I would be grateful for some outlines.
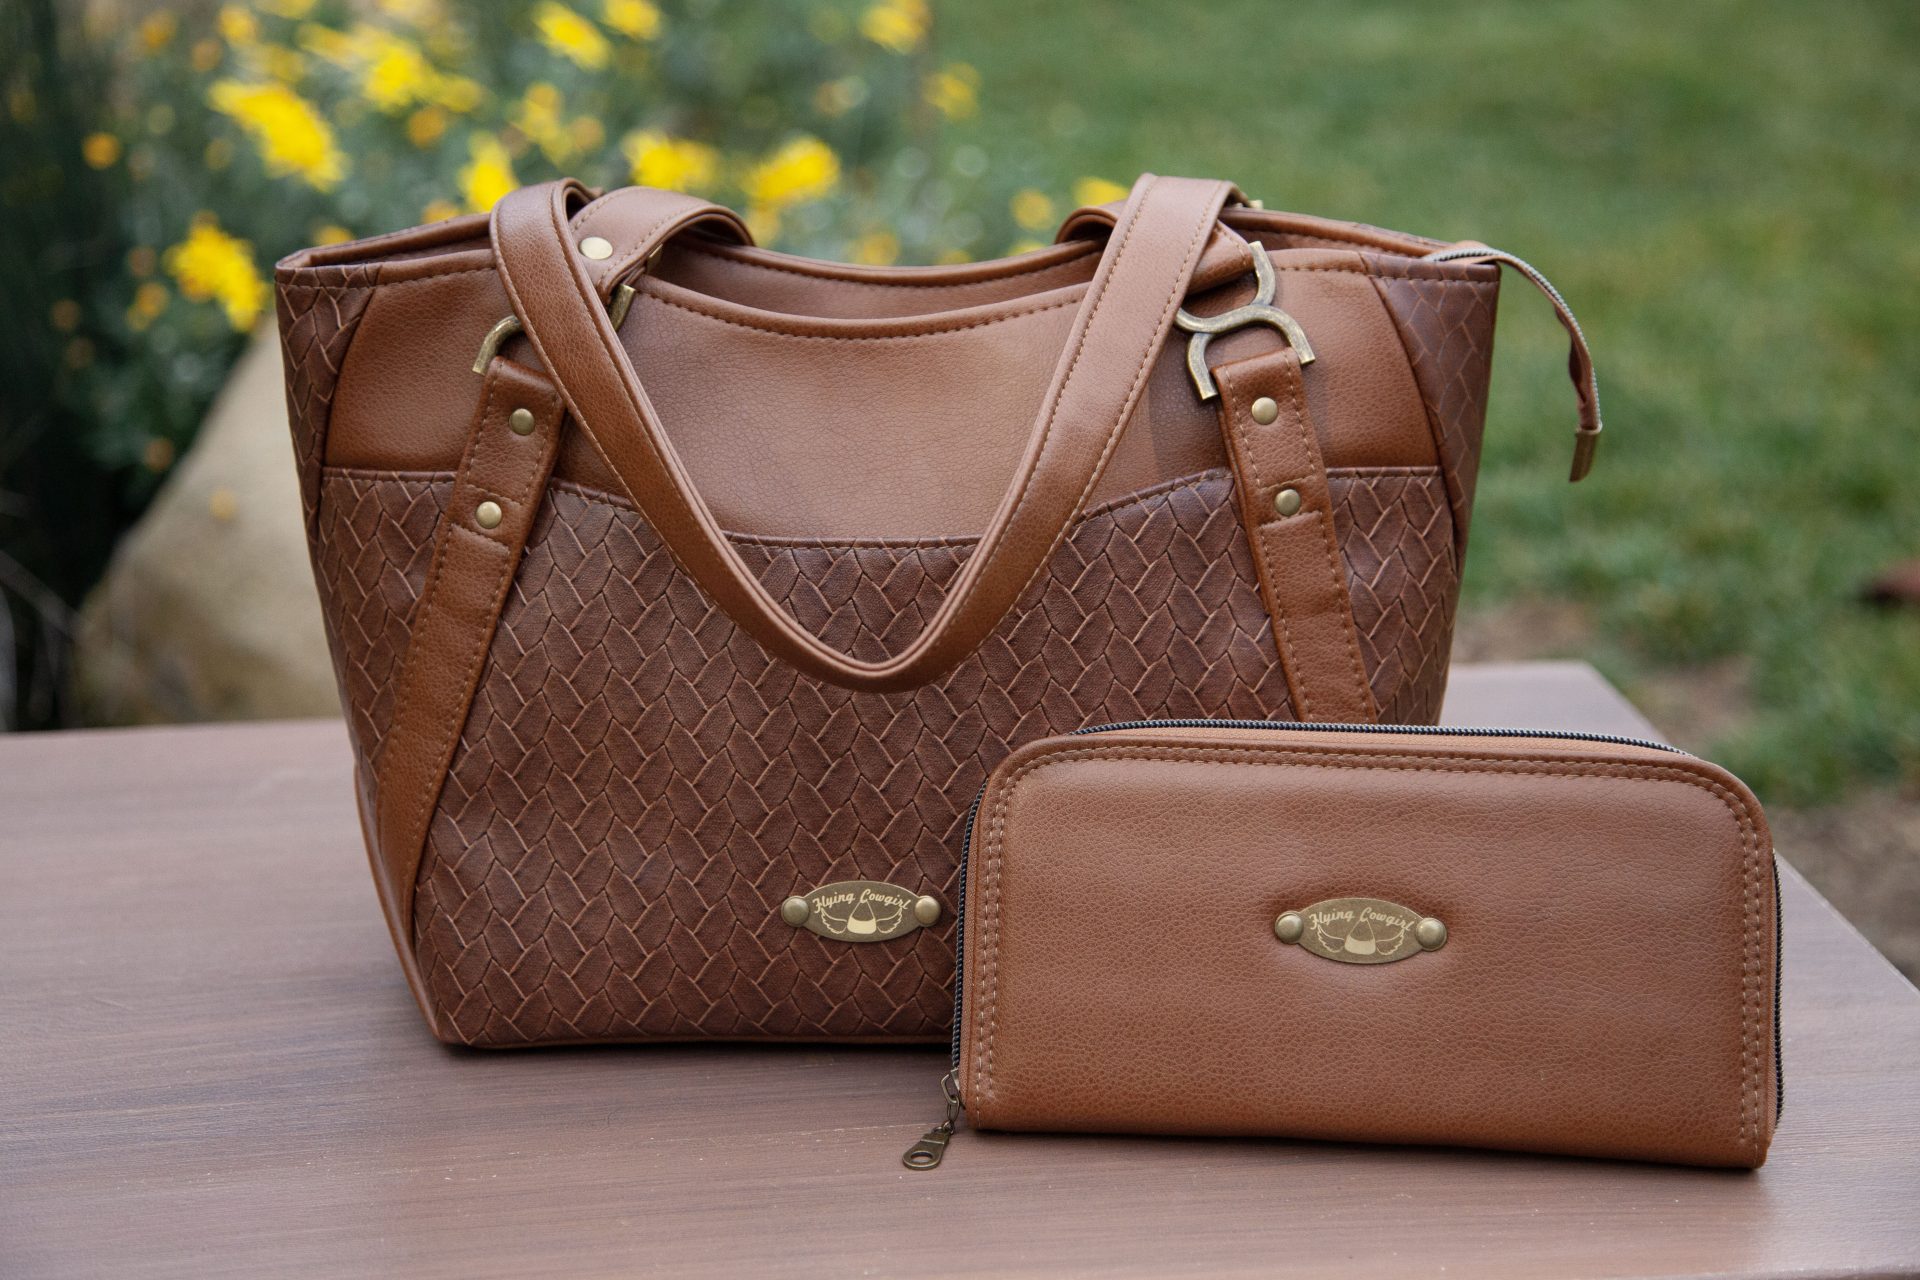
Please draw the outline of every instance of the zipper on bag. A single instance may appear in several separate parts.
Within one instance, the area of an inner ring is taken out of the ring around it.
[[[1212,729],[1364,733],[1405,736],[1485,738],[1527,738],[1630,746],[1694,758],[1693,754],[1666,743],[1630,736],[1580,731],[1487,727],[1466,727],[1190,718],[1110,722],[1073,731],[1069,737],[1142,729]],[[955,973],[949,1071],[940,1080],[946,1103],[945,1117],[904,1153],[903,1165],[918,1170],[938,1168],[964,1109],[957,1087],[961,1056],[966,890],[975,823],[986,786],[984,781],[970,804],[963,826],[954,900]],[[1778,1010],[1781,915],[1777,858],[1774,862],[1776,954],[1775,1019],[1776,1113],[1784,1107],[1784,1081]]]

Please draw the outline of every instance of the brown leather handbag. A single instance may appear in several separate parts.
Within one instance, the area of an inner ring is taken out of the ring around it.
[[[571,181],[524,188],[481,216],[291,255],[276,271],[291,418],[312,557],[346,709],[373,877],[408,979],[435,1035],[476,1046],[681,1038],[930,1039],[949,1025],[950,911],[961,813],[990,767],[1021,742],[1093,722],[1159,715],[1430,722],[1439,710],[1478,456],[1501,254],[1248,206],[1223,182],[1143,176],[1124,205],[1076,211],[1054,247],[1001,262],[896,271],[836,265],[756,250],[736,214],[685,195],[634,187],[597,196]],[[1600,427],[1585,346],[1565,309],[1581,402],[1576,479]]]

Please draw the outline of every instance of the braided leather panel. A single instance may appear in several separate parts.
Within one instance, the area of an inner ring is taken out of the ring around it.
[[[305,516],[310,536],[314,533],[327,423],[343,357],[372,294],[376,268],[369,266],[310,268],[281,276],[275,291],[291,428]]]
[[[1484,281],[1390,273],[1423,271],[1438,272],[1439,268],[1394,260],[1374,261],[1375,282],[1399,331],[1433,430],[1452,508],[1456,546],[1464,552],[1480,457],[1490,376],[1499,280],[1497,276]]]
[[[882,945],[835,944],[778,921],[782,898],[836,878],[884,878],[952,900],[960,821],[985,772],[1015,744],[1098,721],[1160,717],[1289,715],[1286,693],[1225,472],[1209,472],[1089,513],[985,647],[939,683],[906,695],[862,695],[814,682],[769,659],[705,601],[630,507],[568,484],[553,485],[536,525],[429,835],[415,913],[418,958],[448,1034],[477,1045],[684,1037],[932,1037],[950,1018],[951,924]],[[1335,473],[1331,485],[1374,693],[1391,717],[1433,716],[1442,690],[1457,579],[1442,481],[1432,472]],[[352,648],[342,674],[364,780],[388,709],[383,702],[448,483],[423,477],[330,472],[325,482],[322,567]],[[920,626],[971,548],[967,542],[845,546],[742,542],[742,554],[791,610],[826,640],[869,654],[898,645]]]

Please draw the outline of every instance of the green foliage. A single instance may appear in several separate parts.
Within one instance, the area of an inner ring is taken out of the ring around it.
[[[1710,749],[1777,800],[1812,801],[1863,779],[1920,778],[1920,618],[1871,611],[1856,600],[1861,583],[1887,563],[1920,554],[1920,255],[1911,224],[1920,184],[1920,9],[1890,0],[1829,5],[1719,1],[1654,9],[1624,2],[1266,3],[1226,0],[1202,7],[1088,3],[1069,21],[1009,0],[977,0],[947,22],[948,48],[983,65],[981,137],[1039,122],[1038,144],[1057,169],[1220,174],[1269,204],[1498,244],[1542,265],[1576,307],[1595,347],[1608,426],[1594,477],[1571,489],[1563,482],[1573,416],[1560,331],[1532,292],[1509,280],[1466,591],[1477,606],[1528,596],[1577,600],[1594,623],[1594,656],[1631,689],[1643,674],[1730,659],[1749,671],[1751,714]]]

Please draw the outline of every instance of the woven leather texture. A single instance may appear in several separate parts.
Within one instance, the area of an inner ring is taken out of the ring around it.
[[[1376,283],[1401,336],[1432,428],[1452,506],[1456,546],[1465,549],[1483,438],[1499,282],[1497,278],[1482,282],[1386,273],[1422,270],[1419,265],[1385,261],[1375,264]]]
[[[989,768],[1019,742],[1087,724],[1131,718],[1288,715],[1287,696],[1225,471],[1190,478],[1087,514],[984,649],[943,680],[910,694],[868,696],[812,681],[768,658],[710,605],[626,504],[561,483],[548,492],[429,834],[415,910],[417,955],[448,1034],[477,1045],[687,1037],[936,1037],[948,1025],[952,963],[950,922],[886,945],[835,944],[779,922],[782,898],[836,878],[886,879],[952,900],[963,811]],[[1390,718],[1433,718],[1442,690],[1457,580],[1444,487],[1432,470],[1331,476],[1354,607],[1376,696]],[[384,701],[448,482],[421,477],[329,472],[323,500],[322,567],[351,652],[342,672],[364,779],[388,711]],[[967,543],[837,546],[743,542],[740,550],[761,578],[817,635],[867,656],[897,645],[920,626],[970,549]]]
[[[291,428],[305,516],[311,534],[316,516],[326,427],[344,356],[372,294],[376,271],[367,265],[315,269],[279,280],[275,292]]]

